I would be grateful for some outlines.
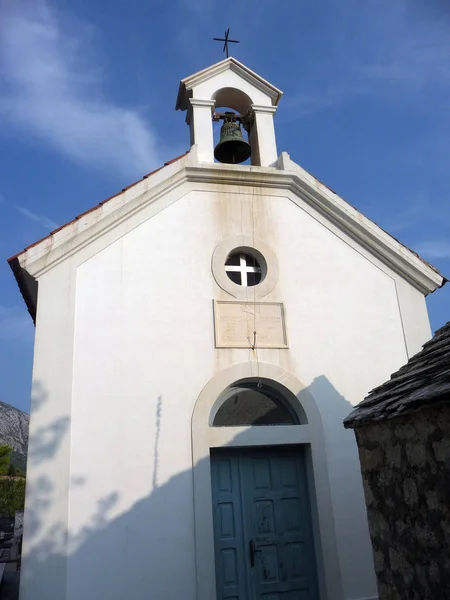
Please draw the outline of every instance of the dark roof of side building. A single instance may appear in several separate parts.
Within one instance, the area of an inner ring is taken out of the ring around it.
[[[437,331],[431,340],[424,344],[422,350],[415,355],[385,383],[371,391],[369,395],[356,407],[344,421],[344,427],[353,428],[376,421],[395,417],[450,400],[450,321]]]

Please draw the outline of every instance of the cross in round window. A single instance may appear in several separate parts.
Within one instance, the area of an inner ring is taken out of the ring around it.
[[[228,257],[225,264],[225,270],[229,278],[235,283],[244,287],[256,286],[262,280],[262,268],[255,256],[247,252],[241,251],[233,251]]]

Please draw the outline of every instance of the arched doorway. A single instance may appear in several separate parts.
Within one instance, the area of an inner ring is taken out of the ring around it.
[[[271,381],[259,378],[255,379],[249,378],[231,384],[219,397],[217,410],[211,416],[213,427],[223,427],[293,425],[307,424],[306,416],[300,404],[293,397],[289,403],[288,398],[291,394],[286,388],[282,390]]]
[[[263,597],[319,598],[339,598],[341,586],[321,420],[313,398],[297,379],[283,369],[260,362],[257,374],[253,362],[236,364],[215,376],[203,389],[197,401],[192,420],[193,477],[198,600],[237,598],[244,600],[258,600]],[[292,530],[285,539],[275,537],[282,530]],[[261,482],[265,482],[265,500],[261,500],[263,490]],[[308,554],[299,559],[301,549]],[[261,523],[260,531],[253,525]]]
[[[223,600],[235,598],[253,600],[261,600],[268,597],[308,598],[308,600],[318,600],[316,564],[304,445],[265,445],[253,447],[213,448],[210,454],[217,597]],[[258,378],[238,381],[227,388],[219,398],[219,406],[212,420],[212,427],[264,427],[283,426],[294,427],[308,422],[296,398],[288,399],[291,394],[288,389],[278,390],[272,381]]]

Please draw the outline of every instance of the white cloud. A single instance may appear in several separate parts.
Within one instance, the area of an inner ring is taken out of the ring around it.
[[[418,226],[422,226],[426,223],[434,223],[439,218],[431,208],[431,203],[428,193],[417,191],[415,195],[409,194],[406,202],[408,208],[398,211],[395,210],[398,200],[393,206],[388,207],[394,212],[385,214],[386,229],[391,234],[396,234]],[[384,205],[382,208],[383,212],[387,211]],[[403,199],[403,206],[405,202]]]
[[[14,205],[14,208],[21,214],[27,218],[36,222],[40,224],[43,228],[52,230],[58,227],[57,223],[45,216],[36,214],[26,208],[19,205]]]
[[[128,175],[147,172],[162,162],[158,154],[155,133],[136,110],[120,106],[103,96],[100,69],[95,67],[95,56],[90,56],[92,29],[88,25],[65,18],[43,0],[6,0],[2,7],[0,23],[1,74],[3,81],[0,96],[0,111],[5,117],[5,121],[38,138],[72,159],[92,167],[107,168]]]
[[[8,307],[0,305],[0,340],[7,341],[21,341],[29,342],[32,337],[34,329],[31,317],[26,311],[26,308],[17,306]]]
[[[50,231],[57,228],[59,226],[56,222],[44,215],[35,213],[29,209],[20,205],[7,201],[5,197],[0,193],[0,204],[2,204],[11,207],[15,210],[20,214],[28,219],[38,223],[40,225],[45,229]]]
[[[434,259],[450,259],[450,240],[437,240],[433,241],[422,242],[415,245],[414,244],[414,248],[417,253],[425,258]]]

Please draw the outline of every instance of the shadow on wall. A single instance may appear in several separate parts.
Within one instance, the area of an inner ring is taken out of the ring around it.
[[[354,408],[331,384],[325,376],[320,376],[313,381],[308,390],[315,400],[322,418],[325,442],[327,449],[329,476],[332,490],[336,490],[333,496],[333,505],[335,513],[339,515],[339,521],[338,525],[340,532],[345,531],[345,543],[338,547],[339,558],[342,572],[345,572],[345,581],[348,589],[344,588],[344,597],[352,597],[354,589],[366,589],[368,584],[368,577],[372,577],[372,586],[375,591],[376,584],[374,572],[369,576],[366,570],[356,568],[352,562],[352,554],[346,551],[346,547],[361,548],[362,551],[366,550],[372,558],[366,510],[359,459],[356,442],[354,438],[347,436],[348,432],[343,425],[343,421]],[[363,533],[365,540],[360,539]]]
[[[109,515],[120,498],[120,472],[117,472],[118,486],[97,501],[97,508],[79,532],[67,540],[66,523],[55,521],[58,491],[52,482],[56,478],[54,473],[49,476],[52,460],[58,453],[70,434],[70,416],[61,417],[48,425],[37,429],[30,440],[30,468],[39,475],[27,484],[25,531],[28,546],[24,548],[22,579],[23,591],[20,600],[96,600],[101,597],[110,600],[140,600],[154,597],[156,588],[159,597],[194,599],[196,586],[195,573],[194,535],[193,472],[189,469],[174,476],[164,484],[158,486],[158,465],[165,462],[158,447],[161,428],[170,427],[169,417],[162,418],[164,414],[163,395],[154,399],[156,428],[154,456],[147,462],[155,467],[139,475],[152,481],[152,492],[134,504],[131,509],[114,518]],[[323,376],[316,379],[308,389],[315,399],[322,416],[325,436],[334,436],[332,458],[328,452],[330,479],[339,477],[335,466],[350,459],[350,468],[355,469],[356,446],[352,434],[343,428],[342,421],[352,407]],[[345,511],[350,522],[354,517],[354,490],[350,484],[332,504],[338,504],[350,500]],[[33,410],[36,416],[48,400],[43,385],[34,387]],[[90,483],[83,476],[71,481],[71,485],[88,487]],[[233,446],[245,444],[245,432],[233,439]],[[354,487],[362,487],[358,470]],[[336,435],[339,449],[336,456]],[[194,468],[202,468],[201,461]],[[71,557],[67,564],[66,555]],[[121,439],[118,444],[127,443]],[[58,579],[59,585],[52,585]]]

